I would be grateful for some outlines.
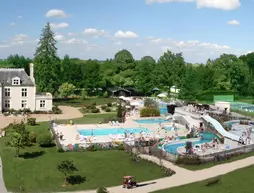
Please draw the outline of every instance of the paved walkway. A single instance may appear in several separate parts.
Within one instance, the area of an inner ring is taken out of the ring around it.
[[[110,193],[146,193],[155,191],[168,188],[174,187],[187,184],[204,180],[210,178],[225,174],[233,171],[237,169],[243,168],[254,164],[254,156],[248,158],[229,163],[218,165],[210,168],[197,171],[190,171],[176,166],[170,162],[163,161],[164,166],[168,167],[174,170],[176,174],[170,177],[163,178],[155,180],[139,183],[144,186],[132,189],[123,189],[122,186],[119,186],[107,188]],[[141,154],[142,158],[150,160],[154,162],[159,163],[159,159],[154,157]],[[64,193],[96,193],[96,190],[91,190],[89,191],[66,192]]]
[[[7,191],[5,187],[3,177],[2,169],[2,165],[1,156],[0,158],[0,192],[3,193],[7,193]]]

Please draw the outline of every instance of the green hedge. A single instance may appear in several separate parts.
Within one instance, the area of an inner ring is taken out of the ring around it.
[[[149,117],[156,116],[160,116],[160,110],[158,108],[144,107],[146,108],[142,108],[140,112],[140,116],[143,117]]]

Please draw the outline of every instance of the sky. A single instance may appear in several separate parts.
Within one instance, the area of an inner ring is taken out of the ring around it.
[[[251,21],[254,16],[254,0],[45,0],[41,1],[33,0],[0,0],[0,58],[5,58],[12,54],[17,54],[32,58],[35,52],[42,29],[49,21],[54,32],[57,42],[58,54],[61,58],[67,54],[71,57],[86,59],[93,59],[104,60],[108,58],[113,58],[116,52],[125,49],[129,50],[133,55],[135,59],[139,59],[145,56],[149,55],[153,57],[157,60],[167,50],[177,53],[182,52],[187,62],[191,62],[195,63],[206,62],[208,58],[214,59],[224,53],[230,53],[238,55],[245,54],[254,50],[254,35],[253,37],[254,26]]]

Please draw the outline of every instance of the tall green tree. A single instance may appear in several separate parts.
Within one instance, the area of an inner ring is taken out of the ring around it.
[[[62,172],[64,176],[64,185],[67,185],[67,179],[68,175],[72,174],[73,172],[78,171],[78,170],[75,165],[73,161],[69,160],[65,160],[61,162],[57,167],[58,171]]]
[[[9,146],[14,147],[16,150],[16,157],[19,157],[19,153],[21,148],[23,148],[29,144],[29,133],[26,128],[24,123],[22,122],[20,123],[12,124],[12,126],[8,128],[11,133],[9,142]]]
[[[156,82],[157,78],[155,75],[156,62],[153,58],[149,56],[145,56],[138,62],[137,69],[136,79],[135,86],[136,87],[138,91],[142,92],[148,95],[152,94],[152,90],[155,86],[156,88]]]
[[[53,31],[52,31],[49,23],[48,22],[44,28],[43,28],[38,45],[37,49],[36,49],[34,61],[35,65],[35,76],[37,88],[40,92],[50,92],[54,94],[57,92],[59,84],[60,76],[60,61],[57,55],[56,40],[54,39],[54,35]]]

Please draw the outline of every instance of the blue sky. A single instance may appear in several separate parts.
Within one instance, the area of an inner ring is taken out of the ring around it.
[[[68,53],[71,57],[79,57],[84,59],[93,58],[101,59],[110,58],[118,51],[122,49],[128,49],[133,53],[134,57],[138,59],[146,55],[150,55],[157,59],[168,49],[174,52],[183,52],[187,61],[194,62],[204,62],[209,58],[216,58],[222,53],[244,54],[250,51],[254,50],[253,45],[248,42],[254,42],[254,37],[252,34],[254,27],[250,21],[254,16],[254,0],[248,0],[140,0],[48,0],[38,1],[32,0],[1,0],[0,9],[0,58],[4,58],[11,54],[17,53],[32,57],[41,31],[46,22],[50,22],[58,40],[59,56],[61,57]]]

